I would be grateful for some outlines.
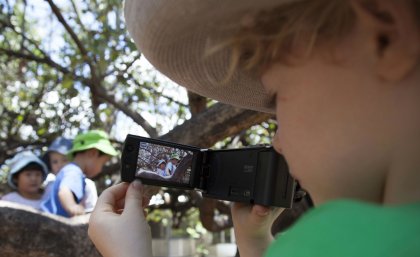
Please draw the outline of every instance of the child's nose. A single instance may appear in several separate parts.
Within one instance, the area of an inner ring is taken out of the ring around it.
[[[31,180],[37,180],[39,177],[39,175],[35,174],[31,174],[30,177]]]

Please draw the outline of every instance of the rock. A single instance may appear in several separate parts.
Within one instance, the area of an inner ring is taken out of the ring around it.
[[[19,256],[34,257],[48,256],[51,257],[61,257],[72,256],[83,257],[91,256],[89,257],[101,256],[92,243],[87,234],[89,215],[85,215],[72,218],[66,218],[54,215],[43,213],[30,207],[14,203],[4,201],[0,201],[0,256],[15,257]]]

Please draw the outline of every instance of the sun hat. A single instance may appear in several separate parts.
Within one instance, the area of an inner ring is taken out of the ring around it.
[[[289,0],[198,0],[126,0],[124,10],[127,27],[130,34],[140,51],[149,62],[161,72],[172,80],[191,91],[222,102],[249,109],[272,113],[274,112],[274,106],[270,98],[263,89],[260,79],[238,68],[227,83],[221,83],[226,77],[230,59],[230,51],[226,49],[205,57],[206,51],[211,47],[224,42],[238,31],[243,24],[258,11],[271,8],[283,4],[297,1]]]
[[[77,135],[73,142],[73,147],[68,153],[68,157],[72,158],[74,153],[94,148],[106,154],[111,156],[115,156],[118,154],[114,147],[112,146],[107,133],[101,130],[91,130],[84,133]]]
[[[178,154],[171,154],[170,156],[170,160],[175,159],[180,160],[180,158]]]
[[[162,163],[166,163],[166,161],[162,159],[160,160],[159,161],[157,165],[158,168]]]
[[[72,146],[72,140],[68,139],[64,137],[57,137],[51,144],[48,148],[45,154],[43,155],[42,159],[48,168],[50,171],[51,169],[49,152],[56,152],[63,155],[67,155],[67,153],[71,150]]]
[[[17,186],[13,180],[13,175],[14,175],[20,172],[24,168],[28,165],[32,163],[36,163],[38,165],[42,168],[43,175],[43,179],[44,181],[48,173],[48,170],[46,166],[43,161],[30,151],[24,151],[15,155],[8,163],[9,168],[10,168],[8,176],[8,183],[11,188],[16,189],[17,189]]]
[[[66,155],[72,148],[72,140],[68,139],[64,137],[58,137],[52,142],[47,151],[48,152],[57,152],[61,154]]]

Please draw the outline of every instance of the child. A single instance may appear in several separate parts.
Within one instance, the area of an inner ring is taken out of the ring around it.
[[[69,163],[67,155],[72,148],[72,141],[64,137],[58,137],[52,142],[47,151],[44,158],[51,172],[48,175],[46,180],[44,184],[45,188],[44,198],[47,198],[51,192],[57,174],[65,165]],[[89,178],[85,178],[86,190],[85,195],[80,203],[84,206],[86,213],[91,212],[96,204],[98,196],[97,195],[97,191],[95,183]]]
[[[43,159],[47,165],[51,173],[49,173],[44,183],[45,191],[44,197],[48,196],[51,190],[53,185],[56,178],[56,175],[60,169],[68,163],[67,153],[71,150],[72,146],[72,140],[62,137],[58,137],[52,142],[44,156]]]
[[[315,208],[305,214],[289,229],[274,240],[270,232],[271,224],[281,211],[256,205],[233,204],[232,213],[237,243],[241,256],[376,256],[420,256],[420,125],[420,0],[260,0],[199,1],[179,0],[126,0],[125,7],[127,26],[141,52],[156,68],[179,84],[197,93],[225,102],[250,109],[276,113],[279,129],[273,141],[274,148],[285,156],[292,174],[309,193],[314,200]],[[151,256],[149,232],[141,209],[143,194],[141,185],[136,181],[132,185],[120,184],[105,191],[91,217],[89,233],[97,248],[106,256]],[[124,208],[122,215],[115,211]]]
[[[8,185],[16,191],[5,195],[0,199],[7,201],[14,202],[30,206],[36,209],[40,209],[40,205],[42,200],[42,194],[41,185],[47,175],[47,168],[43,162],[36,155],[29,151],[25,151],[15,155],[10,164],[10,170],[8,176]]]
[[[180,159],[178,154],[171,154],[169,161],[166,165],[165,171],[168,176],[173,175],[177,167],[179,160]]]
[[[171,175],[170,174],[166,173],[165,169],[166,165],[166,161],[162,159],[160,160],[159,161],[157,165],[156,173],[161,176],[164,177]]]
[[[105,132],[98,130],[92,130],[79,135],[74,139],[73,146],[68,154],[74,161],[64,166],[58,173],[51,192],[47,199],[42,204],[42,210],[51,213],[68,217],[84,214],[85,210],[82,201],[86,195],[86,177],[94,177],[100,173],[105,163],[109,161],[111,157],[117,154],[116,150],[112,146]]]

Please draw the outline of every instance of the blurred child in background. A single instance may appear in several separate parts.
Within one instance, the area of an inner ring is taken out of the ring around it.
[[[8,176],[8,183],[11,188],[15,190],[3,196],[1,200],[13,202],[30,206],[36,209],[40,209],[43,193],[41,187],[47,175],[47,168],[43,162],[33,153],[29,151],[27,151],[16,154],[9,164],[10,170]]]
[[[44,183],[45,191],[45,196],[48,196],[51,190],[55,180],[56,176],[60,169],[68,163],[67,153],[71,150],[72,146],[72,140],[62,137],[57,137],[51,144],[48,149],[43,158],[50,172],[47,177]]]
[[[171,154],[171,155],[167,164],[166,163],[166,167],[165,171],[167,175],[168,176],[172,175],[175,171],[179,162],[180,158],[178,154],[174,153],[175,154]]]
[[[103,131],[97,130],[92,130],[79,135],[74,139],[72,148],[67,155],[71,157],[72,161],[64,166],[58,173],[52,188],[51,192],[41,206],[42,210],[51,213],[66,217],[70,217],[83,214],[86,212],[82,202],[86,195],[86,177],[93,177],[99,174],[106,162],[110,160],[112,156],[118,155],[116,151],[112,146],[107,134]]]
[[[72,148],[72,140],[68,139],[64,137],[58,137],[52,142],[47,151],[45,155],[44,159],[51,173],[48,174],[47,178],[44,183],[45,190],[44,199],[48,198],[51,191],[57,175],[60,170],[69,162],[67,155]],[[94,182],[90,178],[85,178],[85,196],[80,203],[85,207],[85,212],[87,213],[92,211],[95,205],[98,198],[96,186]]]
[[[156,173],[161,176],[166,177],[164,176],[168,176],[171,174],[167,174],[165,170],[166,165],[166,161],[162,159],[160,160],[159,161],[157,165]]]

